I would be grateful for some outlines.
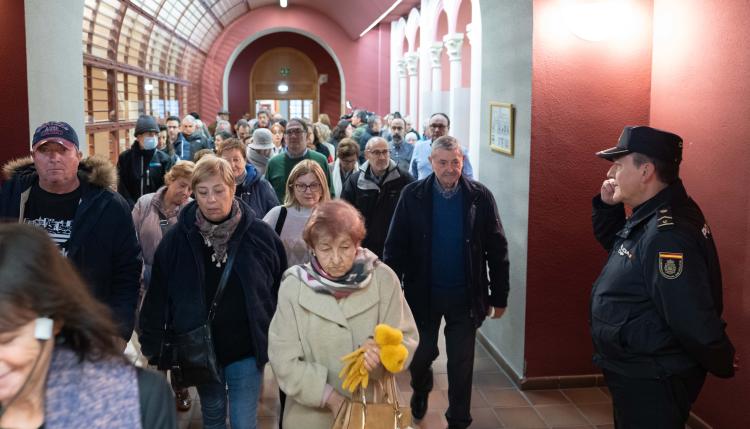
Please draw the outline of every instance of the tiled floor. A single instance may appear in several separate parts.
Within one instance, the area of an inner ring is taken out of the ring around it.
[[[472,404],[473,429],[518,428],[579,428],[596,429],[613,428],[611,402],[606,391],[599,388],[585,388],[550,390],[520,391],[494,361],[483,347],[477,343],[476,350]],[[447,425],[444,414],[448,405],[446,363],[445,359],[437,359],[433,366],[435,377],[435,389],[430,395],[428,412],[423,420],[415,426],[421,429],[445,429]],[[277,428],[278,404],[278,388],[271,371],[267,367],[259,409],[259,429]],[[181,429],[202,429],[199,404],[197,400],[192,409],[179,415]],[[407,404],[411,394],[408,370],[397,377],[398,385],[404,400]],[[441,351],[445,348],[441,341]]]

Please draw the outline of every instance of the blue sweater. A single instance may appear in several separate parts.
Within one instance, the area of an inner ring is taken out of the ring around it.
[[[433,230],[431,247],[432,253],[432,273],[433,287],[441,289],[456,288],[463,288],[465,284],[465,259],[463,242],[464,238],[463,229],[464,222],[463,203],[463,192],[459,186],[456,193],[447,198],[442,194],[436,179],[432,192],[433,206],[432,220]]]

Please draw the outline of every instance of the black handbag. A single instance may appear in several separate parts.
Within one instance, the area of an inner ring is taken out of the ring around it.
[[[206,322],[200,326],[186,333],[168,335],[163,343],[160,367],[163,366],[171,371],[172,384],[177,388],[185,388],[210,383],[223,383],[219,365],[216,357],[211,329],[211,324],[229,278],[234,259],[235,252],[230,254],[211,305]]]

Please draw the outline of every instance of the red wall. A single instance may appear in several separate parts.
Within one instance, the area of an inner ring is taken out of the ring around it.
[[[3,137],[2,149],[0,149],[0,165],[4,164],[6,160],[29,154],[29,146],[30,142],[28,116],[27,70],[26,65],[25,26],[24,1],[12,1],[10,2],[0,2],[0,57],[7,60],[0,62],[0,97],[3,101],[0,105],[0,133]]]
[[[750,20],[750,8],[745,0],[723,0],[720,8],[710,2],[675,0],[655,0],[655,19],[651,121],[652,125],[674,131],[683,137],[685,143],[681,173],[689,193],[700,205],[712,228],[721,259],[724,291],[724,317],[728,324],[727,330],[737,349],[742,370],[732,380],[722,380],[710,377],[696,405],[695,412],[716,428],[744,428],[750,426],[750,316],[750,215],[750,194],[747,173],[750,163],[750,36],[747,25]]]
[[[300,34],[287,32],[281,32],[267,35],[258,39],[246,47],[239,55],[233,65],[229,77],[229,108],[232,123],[241,118],[244,113],[250,111],[249,86],[250,73],[255,62],[262,54],[271,49],[282,47],[290,47],[301,51],[312,60],[319,74],[328,74],[328,82],[320,86],[320,113],[326,113],[334,120],[340,116],[341,106],[340,79],[338,70],[332,58],[317,42]]]
[[[390,53],[388,40],[390,33],[386,25],[381,25],[367,33],[364,37],[353,40],[348,37],[342,28],[328,17],[313,9],[291,5],[283,9],[273,5],[255,9],[234,21],[217,37],[209,51],[204,67],[201,79],[201,101],[200,114],[213,118],[223,103],[223,93],[222,88],[224,71],[234,50],[245,41],[261,32],[271,32],[286,31],[293,28],[314,35],[333,50],[341,64],[344,75],[345,96],[353,106],[363,106],[376,111],[387,111],[389,104],[389,76],[380,72],[382,63],[387,63]]]
[[[587,320],[590,287],[603,266],[605,251],[594,240],[591,223],[591,198],[599,189],[610,163],[593,156],[597,150],[614,146],[624,125],[648,123],[649,116],[651,45],[650,23],[651,17],[651,1],[640,1],[637,5],[640,16],[649,23],[645,31],[628,38],[596,43],[582,40],[561,26],[558,0],[535,0],[533,8],[532,94],[531,165],[530,185],[525,352],[527,365],[526,377],[597,373],[591,362],[592,349]]]

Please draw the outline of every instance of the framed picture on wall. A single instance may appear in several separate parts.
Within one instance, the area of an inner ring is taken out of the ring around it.
[[[489,137],[491,150],[513,157],[514,149],[514,106],[508,103],[490,102],[490,128]]]

